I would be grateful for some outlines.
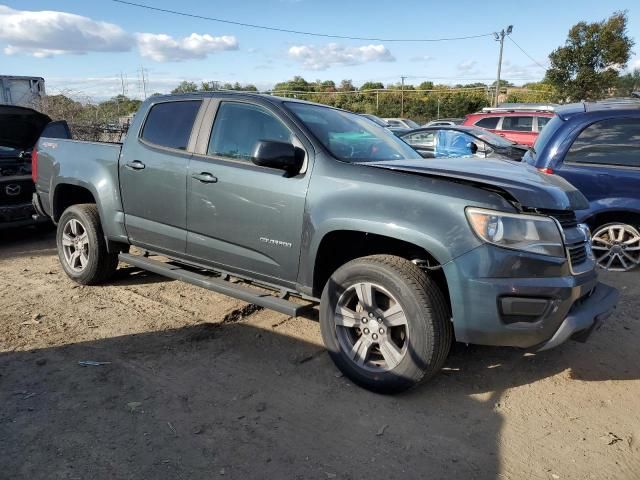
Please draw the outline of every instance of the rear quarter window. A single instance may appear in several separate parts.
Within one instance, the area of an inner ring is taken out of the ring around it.
[[[168,148],[182,150],[186,150],[196,117],[201,104],[201,100],[195,100],[191,101],[179,101],[158,103],[151,107],[146,119],[141,136],[142,139],[152,144]]]
[[[593,164],[632,167],[640,167],[640,118],[623,118],[619,119],[609,119],[596,122],[585,128],[578,136],[565,156],[565,162],[584,164]]]

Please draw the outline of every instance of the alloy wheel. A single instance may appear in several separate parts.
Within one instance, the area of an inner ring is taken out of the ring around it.
[[[592,248],[597,262],[599,266],[607,270],[614,271],[628,271],[634,268],[640,264],[640,233],[632,226],[625,224],[610,224],[599,228],[592,236]]]
[[[379,372],[392,370],[401,362],[407,353],[408,347],[408,323],[404,310],[398,301],[385,289],[379,285],[368,282],[361,282],[350,286],[341,295],[336,306],[334,319],[336,327],[336,333],[340,347],[347,356],[362,369]]]
[[[89,241],[86,229],[82,223],[76,219],[72,218],[64,225],[62,233],[62,248],[65,260],[67,264],[73,271],[78,273],[83,271],[86,267],[89,261]]]

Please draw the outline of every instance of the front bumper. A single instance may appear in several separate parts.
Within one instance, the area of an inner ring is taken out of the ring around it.
[[[31,203],[22,203],[14,205],[6,205],[0,206],[0,229],[13,228],[32,225],[39,223],[48,221],[48,218],[34,218],[35,211]]]
[[[587,340],[593,330],[598,328],[615,310],[619,297],[618,290],[608,285],[599,282],[593,291],[590,296],[573,305],[571,310],[551,339],[540,346],[537,350],[540,351],[551,349],[563,343],[570,338],[583,342]]]
[[[599,282],[593,260],[588,259],[582,274],[576,275],[571,273],[566,260],[504,249],[488,245],[483,245],[443,266],[449,288],[451,300],[454,331],[457,341],[474,344],[542,349],[552,348],[582,332],[584,337],[613,312],[618,299],[617,290]]]

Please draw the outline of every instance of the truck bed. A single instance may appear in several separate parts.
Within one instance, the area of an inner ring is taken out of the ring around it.
[[[53,195],[58,184],[75,185],[89,190],[95,198],[102,198],[101,208],[106,206],[112,216],[115,212],[122,212],[119,190],[112,187],[118,184],[118,165],[122,144],[82,141],[42,137],[38,142],[37,147],[38,165],[37,172],[36,187],[44,212],[55,219],[52,202]]]

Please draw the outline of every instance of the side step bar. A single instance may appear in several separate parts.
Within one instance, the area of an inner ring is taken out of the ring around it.
[[[169,278],[179,280],[229,296],[294,317],[298,316],[304,310],[311,305],[291,302],[273,295],[217,278],[194,272],[173,264],[157,261],[143,256],[119,253],[119,261]]]

